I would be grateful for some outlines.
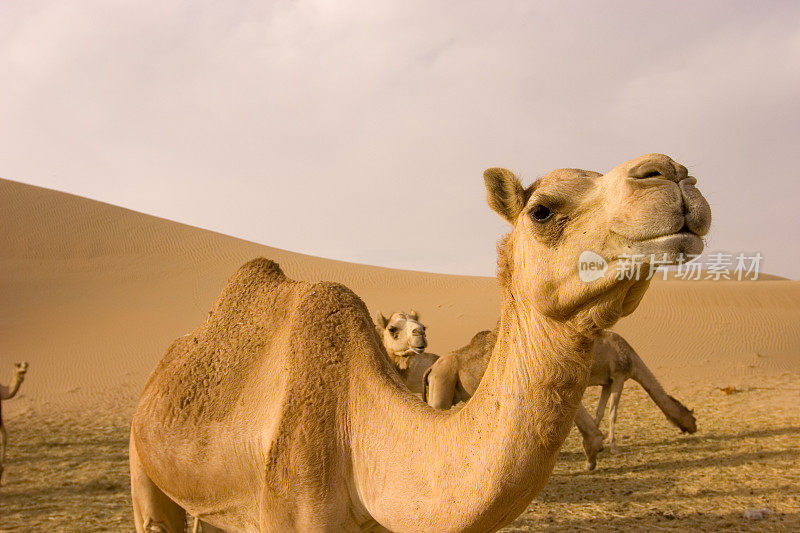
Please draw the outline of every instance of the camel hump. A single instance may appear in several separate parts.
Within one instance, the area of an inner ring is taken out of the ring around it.
[[[327,281],[322,281],[309,285],[300,305],[299,314],[314,318],[312,320],[328,321],[336,315],[358,317],[360,323],[362,315],[366,315],[366,321],[371,331],[375,329],[364,303],[353,291],[343,284]]]
[[[238,269],[231,279],[231,281],[240,278],[257,278],[261,279],[270,278],[275,278],[279,280],[287,279],[278,263],[272,260],[262,257],[257,257],[247,262]]]
[[[214,316],[223,316],[228,314],[237,316],[263,302],[266,295],[278,292],[278,287],[285,284],[291,284],[292,280],[287,277],[276,262],[262,257],[258,257],[249,261],[240,267],[229,279],[211,310]]]

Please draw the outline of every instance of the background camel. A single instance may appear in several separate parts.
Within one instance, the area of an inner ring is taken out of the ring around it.
[[[546,484],[588,381],[594,338],[618,320],[636,309],[650,282],[639,276],[617,276],[622,254],[656,254],[673,262],[682,254],[701,252],[711,212],[685,169],[664,155],[650,154],[620,165],[605,175],[568,168],[552,172],[527,189],[506,169],[488,169],[484,174],[489,205],[513,226],[497,251],[503,303],[498,338],[484,378],[472,398],[460,410],[436,411],[411,395],[390,366],[363,301],[341,284],[292,282],[274,262],[259,258],[243,266],[231,279],[202,325],[174,342],[147,382],[132,422],[130,448],[132,496],[136,528],[179,531],[185,523],[182,507],[219,528],[249,531],[282,531],[387,529],[393,531],[493,531],[515,519]],[[613,266],[606,275],[588,284],[580,280],[574,266],[582,251],[592,248]]]
[[[696,421],[693,413],[673,397],[667,394],[656,378],[626,340],[614,332],[606,331],[596,342],[593,351],[594,362],[591,369],[589,385],[602,385],[602,390],[597,408],[595,422],[599,427],[610,396],[609,430],[608,434],[609,448],[612,453],[616,452],[615,433],[615,425],[621,393],[626,379],[632,379],[640,384],[671,423],[685,433],[696,433]]]
[[[11,385],[7,386],[0,384],[0,483],[2,480],[7,444],[7,432],[4,426],[2,418],[2,401],[10,399],[14,397],[18,391],[20,386],[24,379],[28,366],[27,362],[15,363],[14,376]]]
[[[422,399],[436,409],[448,409],[457,403],[467,401],[476,391],[489,363],[489,358],[497,340],[498,329],[478,332],[466,346],[455,350],[433,362],[422,377]],[[583,406],[579,404],[574,421],[582,437],[582,444],[587,462],[587,470],[593,470],[596,466],[597,455],[603,448],[603,435],[598,426]]]
[[[394,312],[387,319],[379,311],[376,316],[377,322],[376,328],[388,355],[398,370],[403,381],[412,392],[421,396],[423,392],[423,377],[430,366],[437,360],[438,356],[424,351],[427,346],[426,328],[420,321],[418,313],[413,309],[408,313]]]
[[[593,359],[588,386],[603,386],[594,420],[581,405],[576,416],[576,422],[582,434],[589,470],[596,466],[596,455],[602,448],[602,434],[599,429],[608,400],[611,399],[608,441],[612,452],[616,452],[615,435],[615,425],[623,384],[628,379],[633,379],[641,385],[669,420],[683,432],[692,433],[696,432],[696,422],[692,412],[673,397],[666,393],[656,378],[628,343],[619,334],[606,330],[596,340],[592,353]],[[474,393],[487,366],[497,335],[496,331],[485,330],[476,334],[468,345],[442,357],[434,363],[423,378],[423,399],[434,408],[446,409],[458,402],[465,401]]]

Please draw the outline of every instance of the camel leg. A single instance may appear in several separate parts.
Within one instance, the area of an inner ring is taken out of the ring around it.
[[[195,518],[195,528],[199,524],[200,526],[199,531],[202,533],[226,533],[225,530],[218,528],[199,519]]]
[[[595,423],[591,416],[581,403],[577,410],[575,418],[575,424],[582,435],[584,452],[587,460],[587,470],[593,470],[596,466],[596,456],[603,448],[603,435]]]
[[[192,526],[191,533],[226,533],[225,530],[216,527],[208,523],[203,521],[196,516],[192,516],[193,525]],[[187,518],[191,515],[187,514]]]
[[[424,400],[432,407],[439,409],[449,409],[453,405],[455,394],[457,378],[457,369],[455,365],[441,357],[436,363],[430,367],[423,378]]]
[[[7,438],[7,433],[5,427],[0,423],[0,483],[1,485],[6,454]]]
[[[625,380],[622,376],[612,380],[610,388],[610,401],[609,424],[609,431],[608,435],[609,443],[609,451],[612,453],[618,453],[615,441],[615,426],[621,394]]]
[[[129,447],[129,454],[131,481],[131,490],[136,533],[183,533],[185,529],[186,517],[185,511],[162,492],[150,479],[145,472],[137,454],[132,432]]]
[[[594,421],[596,426],[599,428],[604,415],[610,392],[610,385],[603,385],[599,399],[596,411],[596,415]]]
[[[676,399],[666,392],[656,378],[637,354],[631,349],[630,359],[632,368],[631,377],[640,384],[654,402],[664,414],[669,421],[685,433],[695,433],[697,429],[696,420],[692,412]]]

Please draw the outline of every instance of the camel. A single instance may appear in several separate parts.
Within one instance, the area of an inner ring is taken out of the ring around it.
[[[616,272],[627,254],[657,254],[661,260],[676,262],[682,254],[699,253],[710,224],[710,208],[685,168],[664,155],[651,154],[621,164],[605,174],[573,169],[552,171],[525,190],[512,172],[494,167],[484,173],[488,204],[512,225],[498,247],[498,278],[503,294],[498,337],[486,373],[473,397],[459,410],[437,411],[409,393],[386,356],[365,304],[348,288],[332,282],[309,283],[288,279],[275,262],[260,257],[247,263],[231,277],[203,324],[173,343],[148,380],[132,419],[129,449],[133,509],[136,531],[181,531],[186,511],[226,531],[494,531],[516,519],[546,484],[588,382],[593,340],[621,317],[633,312],[648,288],[649,263],[629,276]],[[575,264],[586,249],[602,256],[610,268],[596,280],[582,282]]]
[[[28,362],[23,362],[14,364],[14,377],[11,385],[7,386],[0,384],[0,483],[3,475],[7,444],[7,432],[3,424],[2,417],[2,401],[13,398],[17,393],[21,384],[24,380],[28,367]]]
[[[596,411],[595,424],[600,425],[610,396],[608,441],[610,452],[617,453],[615,426],[622,389],[626,380],[631,379],[638,382],[671,423],[677,427],[684,433],[695,433],[697,429],[694,413],[665,391],[656,378],[627,341],[619,335],[610,331],[605,331],[595,343],[593,351],[594,362],[591,369],[589,384],[603,386]]]
[[[426,327],[420,322],[418,313],[413,309],[408,313],[394,312],[387,319],[381,312],[377,312],[377,332],[389,357],[396,367],[403,381],[412,392],[421,396],[423,392],[423,376],[431,365],[438,359],[437,355],[425,352],[427,346]]]
[[[576,423],[582,435],[588,470],[595,469],[597,453],[603,449],[603,436],[599,429],[609,397],[611,398],[608,440],[610,453],[617,453],[615,438],[615,425],[622,388],[626,380],[633,379],[639,383],[671,422],[685,433],[696,433],[696,421],[691,411],[673,397],[666,393],[656,378],[626,340],[616,333],[606,330],[596,340],[592,351],[593,361],[590,373],[589,386],[603,386],[594,419],[581,405],[576,416]],[[423,378],[423,399],[432,407],[446,409],[455,404],[466,400],[474,393],[488,364],[497,335],[496,331],[485,330],[477,333],[469,344],[440,358],[428,370]]]
[[[422,399],[432,407],[439,409],[447,409],[461,402],[465,402],[474,394],[489,363],[490,357],[498,336],[498,329],[480,331],[472,338],[469,344],[437,359],[426,371],[422,378]],[[587,463],[586,468],[591,471],[596,468],[597,456],[603,449],[604,437],[597,424],[581,403],[575,415],[575,424],[581,434],[583,448]]]

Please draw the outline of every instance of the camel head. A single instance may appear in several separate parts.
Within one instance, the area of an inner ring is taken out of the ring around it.
[[[576,169],[561,169],[548,173],[525,190],[513,172],[499,168],[488,169],[484,174],[488,204],[512,225],[512,230],[499,245],[498,272],[501,284],[515,300],[559,321],[575,321],[584,331],[606,328],[635,309],[649,284],[649,274],[655,264],[675,264],[682,256],[700,253],[704,246],[702,238],[709,230],[711,215],[709,205],[695,186],[697,180],[689,176],[686,168],[665,155],[649,154],[621,164],[606,174]],[[587,260],[590,265],[588,274],[584,266]]]
[[[19,376],[23,376],[26,374],[28,367],[28,363],[26,362],[21,362],[19,363],[15,363],[14,368],[15,366],[15,373]]]
[[[399,368],[404,370],[408,368],[410,356],[423,353],[427,345],[425,326],[420,322],[417,312],[412,309],[409,313],[398,312],[392,313],[388,319],[378,312],[377,317],[377,330],[386,349],[392,359]]]

